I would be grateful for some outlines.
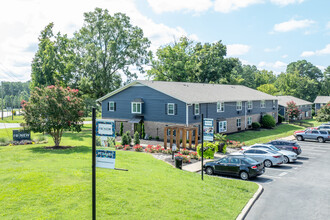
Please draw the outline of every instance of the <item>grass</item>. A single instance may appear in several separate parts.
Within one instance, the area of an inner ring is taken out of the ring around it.
[[[117,151],[116,168],[128,168],[128,172],[97,168],[97,218],[103,219],[235,219],[242,209],[258,188],[255,183],[244,181],[205,176],[202,182],[200,178],[200,174],[188,172],[176,169],[160,160],[155,159],[152,155],[143,153],[121,151]],[[91,219],[91,125],[87,125],[83,131],[79,134],[68,132],[64,134],[61,145],[68,145],[76,147],[63,150],[47,150],[43,148],[52,144],[52,139],[48,137],[49,143],[40,145],[29,145],[0,147],[0,219]],[[0,129],[0,135],[7,133]],[[41,134],[32,134],[33,137]]]
[[[14,116],[13,119],[15,120],[12,120],[12,116],[8,116],[10,117],[6,117],[2,118],[5,120],[1,120],[1,116],[0,119],[0,123],[22,123],[26,121],[23,120],[23,116]]]
[[[228,135],[227,137],[229,140],[233,140],[243,142],[247,145],[251,145],[257,143],[264,143],[272,140],[281,138],[286,137],[292,135],[294,131],[299,130],[305,129],[306,128],[296,125],[283,123],[277,126],[273,129],[262,129],[259,131],[247,131]]]

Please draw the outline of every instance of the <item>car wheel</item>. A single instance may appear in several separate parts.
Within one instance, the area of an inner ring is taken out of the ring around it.
[[[264,162],[264,166],[268,168],[272,166],[272,162],[269,160],[265,160]]]
[[[205,171],[207,173],[205,174],[212,175],[213,175],[214,171],[213,172],[213,168],[209,167],[207,167]]]
[[[284,156],[284,158],[283,163],[286,164],[290,162],[288,157],[286,156]]]
[[[323,143],[324,141],[325,140],[321,137],[319,137],[317,138],[318,142]]]
[[[298,141],[303,141],[304,140],[302,136],[298,135],[297,138]]]
[[[249,176],[247,172],[243,171],[240,173],[240,178],[243,180],[248,180]]]

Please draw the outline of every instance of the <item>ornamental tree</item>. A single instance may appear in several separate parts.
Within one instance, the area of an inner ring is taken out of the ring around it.
[[[291,102],[287,102],[287,107],[286,111],[287,115],[289,118],[290,119],[295,119],[299,117],[300,113],[300,112],[295,102],[293,101],[289,101]]]
[[[27,128],[35,132],[45,132],[52,136],[56,147],[59,147],[64,129],[65,130],[80,132],[83,124],[83,101],[77,96],[78,92],[76,89],[64,88],[57,85],[53,85],[42,88],[35,87],[35,88],[30,97],[29,102],[22,101],[23,115]]]
[[[329,101],[326,105],[322,106],[320,110],[317,113],[317,115],[316,120],[320,122],[326,122],[330,121],[330,103]]]

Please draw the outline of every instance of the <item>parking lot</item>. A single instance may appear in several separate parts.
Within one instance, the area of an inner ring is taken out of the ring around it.
[[[329,166],[330,158],[330,142],[324,143],[320,143],[313,141],[302,141],[298,142],[302,149],[302,154],[299,155],[297,162],[283,165],[277,167],[267,168],[264,174],[252,180],[251,181],[261,184],[265,190],[249,212],[246,218],[250,220],[255,219],[330,219],[330,170]]]

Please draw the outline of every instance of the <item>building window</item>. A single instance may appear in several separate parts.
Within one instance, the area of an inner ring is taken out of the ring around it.
[[[236,124],[239,129],[241,126],[241,118],[237,118]]]
[[[222,102],[217,102],[217,112],[224,112],[224,103]]]
[[[276,100],[273,100],[273,108],[277,107],[276,106]]]
[[[252,109],[253,107],[253,102],[252,101],[248,101],[248,109]]]
[[[217,132],[226,132],[227,130],[227,121],[221,121],[218,123],[219,127],[219,131]]]
[[[242,102],[240,101],[241,102],[237,102],[236,105],[236,109],[237,111],[241,111],[242,109]]]
[[[305,113],[305,117],[309,117],[309,112],[307,110]]]
[[[265,108],[266,107],[266,103],[265,100],[261,100],[260,102],[260,106],[261,108]]]
[[[275,120],[275,113],[273,111],[272,115]]]
[[[168,103],[167,106],[167,114],[170,115],[174,115],[175,113],[175,104],[173,103]]]
[[[199,104],[195,104],[194,107],[194,113],[195,115],[199,115],[200,113],[200,105]]]
[[[108,111],[115,111],[115,102],[111,101],[108,103]]]
[[[131,105],[131,110],[133,111],[130,111],[134,114],[141,114],[142,112],[142,103],[140,102],[132,102]]]
[[[248,117],[247,123],[248,125],[252,125],[252,117]]]

